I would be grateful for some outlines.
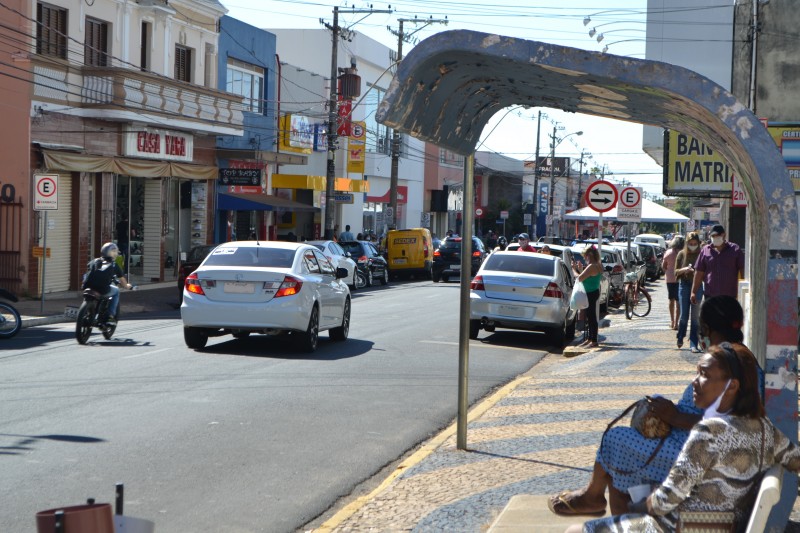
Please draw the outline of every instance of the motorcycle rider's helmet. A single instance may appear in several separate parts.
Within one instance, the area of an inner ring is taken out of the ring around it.
[[[119,249],[117,245],[113,242],[109,242],[104,244],[101,248],[101,256],[110,260],[114,261],[119,253]]]
[[[501,250],[505,250],[507,246],[507,240],[504,236],[500,236],[498,239],[498,246],[499,246]]]

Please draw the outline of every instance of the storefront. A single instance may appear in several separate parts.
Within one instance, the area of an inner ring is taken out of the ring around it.
[[[193,164],[194,139],[187,133],[143,128],[123,133],[123,156],[102,156],[42,149],[44,168],[71,177],[62,181],[74,183],[76,175],[81,177],[80,190],[71,193],[74,199],[69,204],[87,205],[92,212],[85,221],[77,225],[78,233],[72,223],[75,218],[66,213],[58,215],[71,217],[66,223],[68,235],[62,237],[66,242],[86,230],[87,256],[98,254],[100,241],[113,240],[118,243],[127,259],[127,269],[130,280],[137,284],[177,279],[178,257],[193,246],[208,243],[209,209],[209,194],[208,181],[217,177],[217,167]],[[63,285],[76,284],[68,276],[61,278],[54,275],[52,290],[64,290]],[[48,289],[51,282],[51,267],[48,263]],[[83,258],[79,257],[72,262],[80,263]],[[83,268],[79,263],[72,270]],[[88,195],[89,199],[84,202],[82,198]]]

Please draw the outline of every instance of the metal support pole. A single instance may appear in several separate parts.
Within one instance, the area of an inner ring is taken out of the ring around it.
[[[541,118],[541,110],[538,113],[537,129],[536,146],[534,166],[534,176],[533,193],[534,207],[532,215],[532,222],[529,235],[533,240],[537,240],[537,217],[538,219],[540,200],[538,191],[539,173],[539,156],[540,140]]]
[[[326,239],[332,239],[335,220],[335,189],[336,167],[335,157],[336,153],[338,108],[337,87],[337,79],[339,27],[338,22],[339,9],[336,5],[334,9],[332,31],[332,46],[329,103],[328,139],[326,185],[325,217],[323,231]]]
[[[467,157],[465,162],[464,193],[462,208],[462,243],[460,299],[459,344],[458,409],[457,422],[457,450],[467,450],[467,429],[469,361],[469,336],[470,300],[471,268],[472,229],[474,210],[474,152]]]
[[[554,195],[555,173],[555,168],[554,161],[555,157],[556,139],[557,128],[554,125],[551,146],[550,173],[550,179],[548,209],[548,217],[551,219],[546,224],[547,231],[546,236],[552,235],[552,218]]]
[[[46,209],[44,212],[43,235],[42,267],[41,297],[40,312],[44,316],[45,291],[46,285],[46,273],[47,251],[47,226],[48,222],[47,219],[48,213]]]

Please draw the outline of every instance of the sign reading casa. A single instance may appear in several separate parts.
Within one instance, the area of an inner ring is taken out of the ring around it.
[[[664,194],[674,196],[697,196],[701,195],[720,196],[727,196],[731,194],[733,175],[733,171],[718,154],[708,146],[699,140],[689,135],[671,130],[665,135],[664,152]]]
[[[193,161],[193,137],[188,133],[146,128],[125,132],[124,155],[150,159],[182,161]]]

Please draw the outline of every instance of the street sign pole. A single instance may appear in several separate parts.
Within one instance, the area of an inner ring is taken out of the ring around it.
[[[40,314],[44,315],[45,292],[46,270],[47,248],[47,236],[48,212],[46,209],[44,212],[43,239],[42,270],[41,295]]]

